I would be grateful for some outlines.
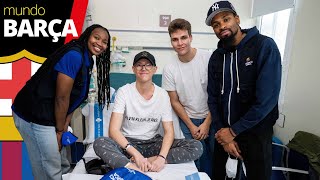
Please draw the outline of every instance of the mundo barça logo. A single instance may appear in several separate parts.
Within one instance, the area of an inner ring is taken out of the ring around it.
[[[66,41],[66,37],[73,38],[77,38],[81,32],[88,0],[9,0],[9,1],[0,1],[0,64],[10,60],[10,57],[20,52],[27,52],[40,57],[46,57],[59,47],[63,45]],[[82,27],[78,27],[80,23]],[[5,56],[6,60],[2,60]]]

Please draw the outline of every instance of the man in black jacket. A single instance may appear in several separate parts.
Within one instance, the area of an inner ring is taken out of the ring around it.
[[[258,30],[254,27],[250,29],[241,29],[240,25],[240,19],[231,3],[227,1],[220,1],[213,4],[209,9],[206,20],[206,24],[212,27],[216,35],[220,40],[217,48],[211,56],[208,68],[208,104],[217,132],[215,136],[217,142],[214,152],[214,179],[218,180],[225,179],[226,172],[225,167],[228,157],[228,153],[233,158],[237,158],[243,160],[246,168],[246,175],[249,180],[269,180],[271,176],[272,158],[272,144],[273,126],[279,115],[278,108],[278,103],[281,81],[281,57],[278,49],[272,38],[261,35]]]

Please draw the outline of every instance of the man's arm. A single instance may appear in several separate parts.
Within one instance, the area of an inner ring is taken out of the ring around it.
[[[221,96],[221,91],[218,80],[219,79],[215,78],[213,65],[216,60],[217,59],[213,59],[214,55],[212,55],[209,62],[208,67],[208,84],[207,88],[208,98],[208,105],[211,115],[212,123],[214,123],[216,131],[217,130],[218,130],[224,127],[225,127],[222,119],[221,120],[222,109],[219,109],[219,96]]]
[[[263,41],[257,61],[258,75],[256,83],[256,101],[246,114],[238,121],[234,124],[231,127],[234,133],[237,135],[242,132],[253,127],[266,117],[278,103],[279,96],[281,84],[281,73],[282,69],[281,64],[281,56],[276,44],[271,38],[268,38]]]
[[[119,144],[121,148],[125,149],[127,153],[131,155],[134,159],[138,167],[139,168],[144,172],[148,171],[151,166],[151,164],[146,160],[148,159],[144,158],[142,154],[136,149],[132,146],[130,145],[129,147],[129,143],[127,140],[121,132],[121,128],[123,119],[123,115],[124,114],[120,113],[113,112],[111,115],[109,130],[109,137]]]
[[[195,126],[189,117],[188,116],[184,108],[181,103],[180,104],[179,98],[176,91],[168,91],[168,92],[170,99],[171,105],[173,108],[175,112],[183,121],[187,126],[189,129],[191,133],[193,138],[195,139],[199,139],[199,135],[198,137],[199,131],[198,133],[199,129],[196,125]]]
[[[211,113],[209,111],[208,114],[206,118],[203,123],[199,126],[199,140],[201,140],[206,139],[209,135],[210,128],[212,121]]]
[[[174,133],[173,122],[171,121],[162,121],[162,123],[164,131],[164,135],[162,144],[159,155],[152,163],[152,166],[151,171],[158,172],[162,170],[163,169],[166,162],[166,158],[174,140]]]
[[[163,141],[162,146],[160,151],[160,155],[164,156],[165,157],[166,157],[172,145],[174,138],[174,133],[173,122],[171,121],[165,122],[167,121],[163,121],[162,123],[164,131]]]
[[[125,149],[129,142],[127,140],[122,133],[120,129],[121,129],[123,118],[123,114],[114,112],[111,115],[110,123],[109,128],[109,137],[119,144],[121,148]],[[132,146],[129,148],[127,148],[127,151],[130,155],[134,157],[140,155],[142,156],[139,151],[138,151],[133,147]]]
[[[120,129],[121,129],[122,124],[123,120],[123,114],[121,113],[112,112],[110,120],[109,129],[109,137],[119,144],[123,149],[125,148],[128,143],[127,139],[125,138]]]
[[[164,88],[168,92],[170,99],[171,105],[175,112],[184,123],[186,124],[194,139],[198,139],[197,134],[199,130],[197,126],[194,125],[188,116],[184,108],[180,102],[179,99],[178,95],[176,91],[176,84],[174,76],[174,70],[173,66],[170,66],[170,64],[168,64],[163,68],[162,81],[162,88]]]

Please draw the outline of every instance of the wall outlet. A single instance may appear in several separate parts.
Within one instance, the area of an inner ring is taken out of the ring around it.
[[[281,113],[279,115],[278,121],[277,119],[276,123],[279,127],[284,128],[285,119],[285,115]]]

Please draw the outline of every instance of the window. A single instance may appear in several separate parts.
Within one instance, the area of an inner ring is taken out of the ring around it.
[[[279,49],[281,55],[282,65],[282,78],[280,95],[279,100],[279,104],[280,116],[277,123],[280,127],[284,127],[284,122],[285,116],[283,113],[283,108],[285,96],[285,90],[288,71],[290,54],[291,54],[291,46],[290,39],[292,30],[293,25],[289,22],[292,22],[293,12],[293,8],[288,9],[269,14],[261,16],[260,19],[259,29],[261,34],[271,37],[274,39]]]
[[[263,34],[273,38],[275,41],[278,47],[281,54],[282,61],[284,61],[284,54],[288,29],[289,20],[291,9],[287,9],[278,12],[265,15],[261,17],[260,27],[260,31],[262,35]]]

